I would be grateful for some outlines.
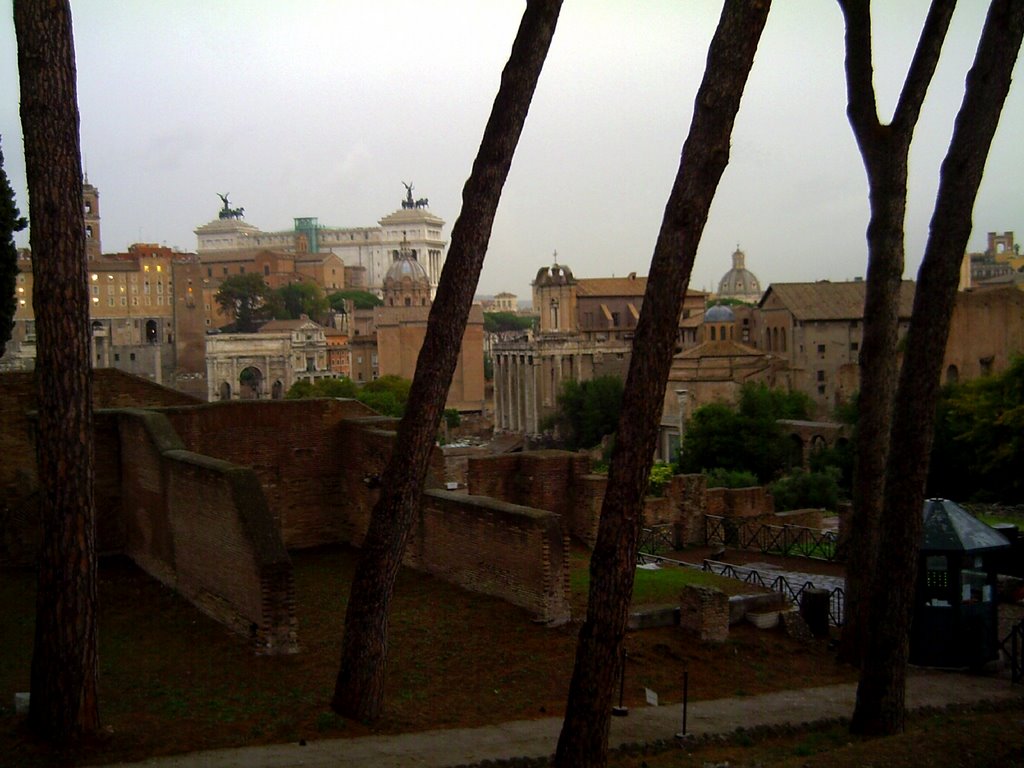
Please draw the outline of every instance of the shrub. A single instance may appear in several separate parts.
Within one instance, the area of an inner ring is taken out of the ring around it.
[[[720,488],[747,488],[761,485],[760,484],[757,477],[753,472],[742,470],[733,470],[719,467],[704,473],[707,477],[707,483],[708,487]]]
[[[801,470],[796,470],[774,482],[770,487],[773,495],[776,511],[782,511],[807,508],[836,509],[839,491],[838,486],[839,470],[834,467],[828,467],[822,472],[808,472]]]
[[[648,484],[648,494],[654,496],[662,496],[665,488],[671,480],[673,475],[673,467],[669,464],[658,462],[653,465],[650,472]]]

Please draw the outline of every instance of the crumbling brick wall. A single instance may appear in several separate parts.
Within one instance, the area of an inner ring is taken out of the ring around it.
[[[122,462],[122,509],[126,531],[126,553],[151,575],[177,590],[206,614],[249,639],[260,653],[288,653],[297,651],[294,587],[291,563],[255,473],[250,469],[186,450],[165,416],[151,411],[121,411],[118,420]]]
[[[693,585],[686,585],[680,596],[680,629],[694,632],[700,641],[720,643],[728,640],[729,624],[729,599],[725,593],[712,587]]]
[[[479,497],[439,490],[425,491],[406,554],[406,565],[437,576],[470,590],[499,597],[533,612],[540,621],[560,623],[570,619],[569,590],[569,539],[562,531],[558,516],[550,512]]]
[[[4,458],[0,467],[0,565],[30,565],[34,563],[41,540],[41,532],[38,509],[35,439],[36,386],[33,372],[0,372],[0,452]],[[131,406],[151,406],[196,403],[196,399],[146,380],[112,369],[93,370],[93,406],[96,412],[96,470],[97,548],[101,553],[119,551],[123,545],[123,532],[116,507],[110,500],[116,493],[113,489],[120,479],[113,427],[102,419],[102,409]]]

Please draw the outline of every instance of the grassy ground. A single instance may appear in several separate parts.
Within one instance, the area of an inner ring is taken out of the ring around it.
[[[60,765],[99,763],[207,748],[474,725],[562,714],[574,654],[577,623],[554,629],[536,625],[529,614],[498,600],[475,595],[414,572],[403,571],[396,588],[384,719],[372,727],[338,718],[327,707],[337,669],[344,608],[355,559],[349,549],[326,549],[297,554],[294,559],[301,654],[284,657],[256,657],[244,643],[120,557],[102,562],[100,573],[101,716],[108,732],[102,740],[71,755],[53,755],[33,745],[25,736],[23,718],[11,714],[12,693],[28,689],[34,604],[34,578],[30,572],[0,572],[0,745],[0,756],[16,755],[11,765]],[[656,691],[665,704],[679,701],[683,668],[689,669],[690,697],[704,699],[852,680],[852,671],[836,665],[824,643],[803,646],[776,631],[763,631],[741,623],[724,645],[703,645],[673,627],[632,633],[627,637],[626,703],[639,706],[648,687]],[[639,602],[668,603],[681,578],[709,578],[700,572],[680,571],[639,581]],[[586,559],[577,552],[572,576],[574,610],[585,603]]]

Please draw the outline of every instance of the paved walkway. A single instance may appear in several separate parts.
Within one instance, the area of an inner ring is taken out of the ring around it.
[[[350,768],[369,766],[376,768],[442,768],[517,757],[540,758],[553,754],[561,724],[560,717],[538,720],[513,722],[473,729],[440,730],[396,735],[314,741],[303,745],[289,744],[208,751],[148,760],[141,763],[119,764],[119,768],[130,766],[151,766],[159,768],[233,768],[237,766],[260,768]],[[852,683],[746,697],[694,702],[688,707],[687,732],[696,736],[767,725],[799,724],[850,716],[856,689]],[[1007,679],[946,672],[913,670],[908,678],[907,705],[912,709],[1024,698],[1024,686],[1012,686]],[[612,718],[611,747],[627,744],[672,739],[681,729],[681,705],[631,709],[627,717]]]

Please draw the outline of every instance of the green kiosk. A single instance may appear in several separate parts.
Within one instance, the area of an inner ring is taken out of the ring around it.
[[[919,557],[919,577],[910,641],[910,663],[923,666],[951,668],[978,668],[998,658],[998,628],[995,554],[1011,544],[1002,534],[977,519],[957,504],[946,499],[928,499],[924,505],[924,528]]]

